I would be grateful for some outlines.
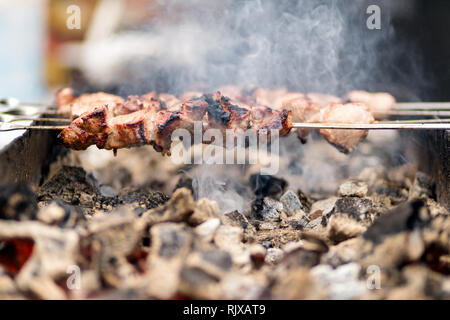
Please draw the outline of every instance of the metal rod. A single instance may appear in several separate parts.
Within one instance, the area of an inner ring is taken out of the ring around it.
[[[413,102],[409,103],[397,103],[395,106],[394,111],[399,110],[420,111],[428,111],[437,110],[446,111],[450,111],[450,103],[442,102]]]
[[[358,130],[450,130],[450,123],[396,123],[382,123],[364,124],[342,123],[328,123],[324,124],[320,123],[293,123],[293,128],[316,129],[335,129]],[[62,130],[66,128],[66,126],[39,126],[35,125],[27,126],[12,125],[8,123],[0,122],[0,131],[27,130],[27,129],[34,130]]]
[[[5,99],[0,99],[0,106],[4,106],[8,108],[15,107],[13,108],[18,107],[18,108],[23,107],[30,107],[44,109],[56,109],[56,105],[45,105],[41,103],[34,103],[22,102],[14,98],[3,98]]]
[[[429,119],[411,120],[386,120],[378,122],[378,123],[382,123],[386,124],[391,123],[449,123],[450,121],[450,119],[441,119],[437,118],[439,119]]]
[[[0,122],[0,132],[10,131],[23,130],[62,130],[66,128],[66,126],[44,126],[32,125],[28,126],[14,125],[8,123],[2,122]]]
[[[428,111],[408,110],[402,110],[396,111],[398,110],[392,110],[394,111],[389,111],[385,112],[375,113],[377,115],[399,116],[429,116],[446,117],[450,117],[450,111]]]
[[[71,120],[70,119],[62,118],[17,118],[7,121],[6,122],[10,123],[20,121],[28,121],[45,122],[49,122],[66,123],[70,124],[71,122]]]
[[[360,130],[401,130],[399,129],[408,130],[450,130],[450,123],[382,123],[364,124],[342,123],[293,123],[293,128],[318,129],[337,129]]]
[[[30,110],[22,110],[18,108],[14,108],[16,109],[10,109],[3,111],[0,110],[0,115],[22,116],[27,116],[32,117],[30,116],[50,115],[56,115],[60,116],[60,113],[55,110],[51,110],[39,111],[34,110],[30,112]]]

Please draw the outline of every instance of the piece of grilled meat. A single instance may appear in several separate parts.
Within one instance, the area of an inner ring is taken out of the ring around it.
[[[396,99],[388,93],[381,92],[373,93],[368,92],[364,91],[352,91],[347,93],[347,97],[351,102],[362,103],[366,104],[370,110],[375,116],[376,119],[380,120],[386,118],[386,112],[388,112],[394,108],[396,103]]]
[[[179,102],[179,101],[174,95],[164,94],[159,95],[154,91],[141,96],[129,96],[126,101],[122,97],[102,92],[88,94],[84,94],[78,97],[75,97],[72,88],[64,88],[57,92],[56,97],[57,111],[63,116],[68,118],[75,119],[86,113],[90,113],[95,109],[107,105],[110,112],[112,112],[114,116],[124,115],[144,109],[159,110],[164,109]]]
[[[118,96],[102,92],[89,94],[84,94],[76,98],[72,88],[63,88],[56,93],[57,111],[63,116],[69,118],[74,119],[82,115],[83,113],[92,111],[95,107],[100,107],[107,104],[111,109],[115,109],[116,107],[120,107],[125,103],[124,99]],[[118,108],[117,114],[121,113]]]
[[[326,124],[327,123],[342,123],[369,124],[375,122],[375,120],[370,111],[364,104],[358,103],[339,104],[335,103],[330,103],[324,108],[320,110],[318,122]],[[333,145],[340,151],[344,153],[351,153],[359,142],[366,138],[369,130],[352,130],[320,129],[319,132],[327,141]]]

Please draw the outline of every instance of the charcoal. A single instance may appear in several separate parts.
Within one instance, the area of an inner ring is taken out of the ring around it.
[[[228,252],[222,250],[214,249],[209,249],[211,250],[206,250],[200,253],[201,255],[202,261],[205,262],[209,263],[219,268],[223,271],[225,271],[225,272],[230,270],[232,266],[232,261],[231,257]]]
[[[315,218],[316,215],[321,217],[323,215],[328,215],[333,209],[338,198],[337,197],[333,197],[326,199],[317,201],[312,204],[308,217],[312,215],[313,215],[313,217],[309,219],[315,219],[316,217]]]
[[[339,186],[338,195],[341,197],[358,197],[362,198],[366,196],[368,191],[368,187],[366,183],[361,181],[355,180],[348,180]]]
[[[322,217],[320,217],[309,221],[307,226],[309,229],[316,230],[320,228],[321,228],[322,224]]]
[[[105,285],[117,288],[124,286],[133,281],[137,274],[137,269],[128,261],[127,257],[133,255],[138,249],[143,231],[142,227],[134,214],[126,210],[120,208],[115,211],[107,215],[98,217],[91,220],[87,230],[87,234],[82,238],[82,246],[90,248],[92,259],[92,266],[98,273]]]
[[[48,181],[42,185],[38,192],[38,201],[49,201],[55,199],[60,199],[73,205],[77,205],[88,208],[92,208],[95,202],[96,196],[99,192],[96,186],[97,183],[87,176],[86,172],[82,168],[78,167],[62,166],[64,167],[60,170]]]
[[[258,231],[265,231],[278,229],[280,225],[278,222],[273,221],[263,222],[259,222],[259,221],[255,223],[255,226]]]
[[[77,264],[77,256],[79,248],[79,235],[74,231],[51,226],[47,226],[41,223],[34,221],[14,222],[16,221],[0,221],[0,243],[3,243],[4,248],[0,253],[0,265],[6,266],[14,277],[15,283],[21,292],[31,292],[36,298],[43,299],[62,299],[67,298],[65,291],[56,283],[60,278],[66,275],[67,268]],[[15,248],[11,252],[9,248]]]
[[[192,194],[188,189],[182,188],[176,191],[168,202],[163,205],[156,208],[150,210],[144,213],[141,218],[143,221],[149,225],[166,222],[178,222],[187,221],[189,217],[193,214],[196,207],[196,205],[193,199]]]
[[[0,272],[0,299],[3,300],[22,300],[28,298],[24,295],[23,295],[17,287],[13,279],[7,275],[1,274]]]
[[[298,197],[293,191],[289,190],[280,198],[280,201],[283,205],[284,210],[288,216],[290,216],[294,215],[295,211],[303,210],[304,208]]]
[[[217,230],[221,223],[219,219],[217,218],[213,218],[208,220],[197,226],[194,230],[197,235],[205,242],[210,242],[212,241]]]
[[[304,211],[309,212],[313,203],[313,200],[301,190],[299,190],[301,189],[297,190],[297,195],[302,205]]]
[[[445,280],[443,276],[434,272],[433,272],[421,265],[413,265],[404,267],[403,276],[404,278],[402,286],[390,290],[386,298],[396,300],[400,299],[421,300],[432,298],[437,299],[448,299],[450,295],[446,295],[442,288]]]
[[[286,254],[283,259],[283,263],[292,268],[303,267],[310,268],[320,263],[321,256],[325,251],[319,246],[315,243],[311,242],[305,245],[300,242],[298,246],[294,246],[291,248],[285,248]]]
[[[250,263],[250,254],[247,246],[243,243],[244,235],[242,228],[231,226],[225,225],[221,225],[218,229],[216,233],[214,238],[214,242],[219,248],[228,252],[231,256],[234,264],[241,267],[248,266]]]
[[[328,252],[322,256],[321,260],[321,264],[327,264],[333,267],[335,267],[352,262],[356,261],[358,257],[358,250],[361,246],[364,241],[360,238],[354,238],[338,243],[337,245],[331,246]]]
[[[422,228],[429,224],[430,220],[429,213],[422,200],[416,200],[400,206],[392,210],[375,221],[367,230],[363,235],[364,238],[375,243],[380,243],[389,235],[397,234],[404,231],[410,231],[416,228]]]
[[[269,248],[267,251],[265,258],[265,262],[269,264],[275,264],[279,262],[283,257],[283,253],[284,254],[282,250],[278,248]]]
[[[283,179],[278,178],[269,175],[253,174],[250,178],[250,183],[254,192],[255,196],[260,199],[269,196],[276,197],[282,194],[284,190],[288,183]]]
[[[435,196],[435,187],[434,182],[430,176],[422,172],[417,172],[412,186],[410,189],[409,194],[409,199],[428,198],[434,198]]]
[[[326,226],[328,223],[331,216],[340,213],[344,214],[358,222],[361,222],[369,219],[369,212],[372,208],[372,201],[369,199],[364,199],[356,197],[344,197],[336,200],[334,207],[332,211],[326,215],[322,215],[322,225]]]
[[[193,267],[187,266],[183,267],[180,273],[180,279],[179,292],[185,297],[192,299],[218,299],[219,283],[220,279],[201,268],[195,266]]]
[[[247,242],[252,240],[256,231],[255,227],[248,221],[247,217],[246,217],[238,211],[234,211],[229,213],[224,214],[221,218],[223,224],[242,228],[244,230],[243,241]]]
[[[0,219],[11,220],[35,220],[38,209],[35,195],[28,185],[21,183],[17,184],[7,185],[0,185]]]
[[[158,256],[167,259],[173,258],[180,250],[184,244],[186,240],[186,238],[183,233],[179,233],[175,230],[176,231],[167,231],[160,234],[161,245],[158,251]]]
[[[174,191],[181,188],[185,188],[191,190],[192,193],[194,193],[193,186],[193,179],[185,176],[182,176],[178,181],[173,191]]]
[[[381,182],[383,183],[376,184],[373,188],[375,193],[379,195],[383,195],[388,197],[393,205],[397,205],[407,201],[409,196],[409,193],[407,189],[401,184],[393,182]]]
[[[326,238],[320,233],[312,231],[303,231],[301,234],[302,243],[302,247],[308,250],[318,252],[323,254],[329,251],[329,247],[327,244]]]
[[[209,274],[200,268],[198,267],[187,267],[183,268],[180,275],[181,279],[181,281],[185,282],[189,285],[196,286],[200,286],[212,283],[216,283],[219,279],[214,276]],[[189,292],[191,290],[184,290]],[[188,296],[192,296],[189,293]]]
[[[223,248],[227,248],[242,244],[241,243],[243,238],[243,232],[241,228],[232,226],[223,225],[221,226],[220,226],[214,238],[214,241],[219,247]]]
[[[200,224],[206,221],[211,218],[216,218],[220,217],[219,205],[216,201],[212,201],[205,198],[203,198],[197,201],[196,207],[193,213],[188,220],[189,224],[195,226]]]
[[[241,228],[246,229],[250,226],[248,219],[242,214],[238,211],[232,211],[234,212],[227,213],[222,216],[222,222],[229,225],[241,227]]]
[[[86,221],[85,214],[81,207],[73,206],[59,199],[47,203],[43,208],[41,208],[37,215],[37,219],[42,222],[51,225],[56,225],[62,228],[73,228],[80,225],[84,225]]]
[[[268,280],[264,277],[252,275],[247,275],[235,273],[231,273],[225,277],[222,281],[222,286],[223,294],[225,299],[238,300],[258,300],[262,299],[264,294],[267,290],[268,284]]]
[[[219,283],[231,269],[233,265],[231,257],[229,253],[223,250],[213,248],[206,250],[192,253],[186,260],[186,262],[180,273],[180,292],[187,297],[199,299],[206,298],[216,298],[219,293],[220,289]]]
[[[156,191],[149,190],[144,187],[132,187],[121,190],[120,194],[115,198],[116,203],[114,204],[115,206],[122,205],[130,205],[134,207],[138,207],[142,208],[146,211],[157,207],[166,203],[169,199],[166,195],[160,192]]]
[[[284,219],[284,223],[285,223],[290,227],[295,230],[302,230],[306,228],[310,228],[309,223],[310,221],[306,214],[301,210],[296,210],[295,215]]]
[[[282,203],[267,197],[265,198],[260,200],[256,199],[253,205],[253,209],[258,219],[267,221],[274,220],[278,220],[283,209],[283,205]]]
[[[362,296],[367,290],[366,282],[358,279],[360,274],[361,266],[356,263],[350,263],[338,267],[334,269],[328,265],[322,265],[312,268],[310,272],[312,277],[328,292],[328,299],[335,300],[354,299]]]
[[[284,272],[279,276],[277,278],[271,294],[270,298],[274,299],[293,300],[316,299],[322,299],[324,298],[320,291],[317,289],[312,277],[310,275],[309,271],[305,268],[294,268],[294,269]]]
[[[149,295],[156,298],[164,299],[168,299],[174,296],[177,292],[179,288],[179,275],[185,260],[191,249],[193,238],[192,233],[185,227],[181,225],[173,223],[161,223],[151,228],[151,253],[148,258],[148,273],[146,277],[149,285],[147,290]]]
[[[107,198],[112,198],[118,195],[117,191],[113,188],[111,187],[106,185],[102,185],[101,187],[100,185],[99,191],[100,195]]]
[[[273,242],[268,240],[264,241],[262,241],[261,245],[265,248],[267,249],[272,248],[273,248]]]
[[[339,214],[337,215],[333,215],[330,219],[328,226],[328,238],[335,243],[338,243],[358,236],[362,234],[366,229],[363,225],[343,214]]]

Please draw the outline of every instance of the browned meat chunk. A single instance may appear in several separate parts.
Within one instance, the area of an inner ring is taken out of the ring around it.
[[[162,107],[168,110],[172,110],[177,108],[176,107],[180,102],[180,100],[175,96],[171,94],[164,93],[160,93],[162,94],[159,94],[158,98],[162,103]]]
[[[308,99],[315,102],[324,107],[330,103],[342,103],[344,102],[343,99],[332,95],[327,94],[315,93],[308,93],[307,96]]]
[[[179,96],[179,100],[182,101],[192,100],[193,99],[200,98],[203,94],[202,92],[194,91],[187,91],[189,92],[185,92]]]
[[[60,114],[66,117],[74,119],[78,117],[84,113],[92,111],[94,108],[105,105],[108,105],[112,110],[118,106],[121,106],[124,102],[123,98],[118,96],[102,92],[90,94],[84,94],[78,97],[73,97],[73,90],[70,88],[64,88],[57,93],[56,96],[57,107]]]
[[[367,107],[363,104],[356,103],[342,104],[331,103],[321,110],[319,122],[324,123],[343,123],[366,124],[373,123],[375,120]],[[368,132],[367,130],[345,130],[321,129],[319,132],[327,141],[335,146],[339,150],[344,153],[349,153],[353,151],[357,144],[367,136]]]
[[[354,102],[363,103],[367,105],[370,110],[375,116],[378,119],[382,119],[386,117],[385,113],[393,109],[396,103],[396,101],[394,97],[388,93],[378,92],[380,93],[371,93],[364,91],[350,91],[347,95],[350,101]]]
[[[283,103],[282,108],[286,110],[291,111],[292,115],[292,120],[295,122],[303,122],[307,123],[312,122],[317,122],[319,118],[321,107],[318,103],[302,98],[296,98],[291,100],[285,101]],[[312,130],[300,128],[297,131],[298,136],[302,143],[306,143],[307,137]]]

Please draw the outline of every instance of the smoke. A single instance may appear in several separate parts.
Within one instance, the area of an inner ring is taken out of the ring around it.
[[[236,210],[242,213],[248,212],[250,203],[254,196],[246,185],[244,181],[239,181],[238,177],[240,170],[235,166],[230,167],[225,165],[218,166],[210,165],[201,165],[198,169],[193,182],[192,187],[194,191],[194,195],[196,199],[207,198],[207,199],[218,202],[219,209],[222,214],[228,213]]]
[[[221,85],[234,84],[243,87],[254,85],[268,88],[282,87],[301,92],[315,91],[338,94],[354,89],[405,91],[405,87],[395,88],[399,78],[410,86],[409,91],[414,92],[420,84],[406,79],[422,79],[420,64],[414,48],[397,36],[391,24],[391,10],[396,7],[388,1],[364,1],[352,2],[332,0],[265,1],[255,0],[244,1],[238,0],[213,1],[203,0],[185,1],[179,0],[159,0],[157,6],[151,8],[159,13],[149,22],[140,42],[139,52],[147,51],[148,57],[140,59],[132,58],[121,73],[133,77],[120,85],[123,93],[135,93],[148,91],[153,89],[177,93],[190,89],[208,91],[214,90]],[[369,16],[366,12],[368,6],[377,2],[381,9],[381,30],[368,30],[366,23]],[[397,67],[399,61],[409,66],[409,75],[401,75]]]

